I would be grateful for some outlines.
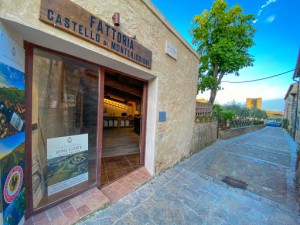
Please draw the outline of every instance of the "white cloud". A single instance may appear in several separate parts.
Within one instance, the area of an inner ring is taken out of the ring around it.
[[[271,85],[267,83],[262,83],[260,84],[256,83],[234,84],[227,83],[223,83],[222,86],[225,89],[218,91],[215,103],[223,104],[234,101],[242,103],[246,103],[246,98],[260,98],[260,96],[263,100],[274,99],[279,99],[277,98],[283,99],[286,93],[286,89],[284,88],[280,85]],[[209,98],[210,93],[209,91],[198,95],[198,98],[204,98],[208,100]]]
[[[7,80],[5,79],[4,74],[3,76],[0,72],[0,88],[5,87],[10,87],[11,86]]]
[[[272,15],[270,16],[265,19],[265,23],[272,23],[275,19],[275,17],[276,16]]]
[[[264,8],[268,6],[273,3],[275,3],[279,0],[270,0],[266,1],[264,5],[261,6],[257,14],[258,18],[262,13]],[[267,20],[269,23],[274,21],[275,17],[275,15],[272,21],[268,21],[268,18]],[[259,20],[257,18],[255,21],[252,22],[255,23]]]
[[[277,2],[279,0],[268,0],[265,4],[261,6],[261,10],[262,9],[273,3]]]

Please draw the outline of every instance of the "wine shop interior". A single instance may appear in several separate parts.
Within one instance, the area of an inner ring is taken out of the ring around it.
[[[144,82],[125,76],[115,73],[110,72],[105,74],[104,100],[103,119],[103,135],[101,184],[104,185],[130,172],[139,167],[141,163],[140,158],[140,143],[142,98]]]

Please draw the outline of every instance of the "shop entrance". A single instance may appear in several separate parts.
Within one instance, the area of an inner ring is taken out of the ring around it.
[[[28,78],[26,82],[30,91],[26,93],[27,105],[31,109],[27,114],[27,123],[26,130],[28,142],[26,146],[26,155],[28,162],[26,166],[27,207],[27,216],[58,204],[69,198],[73,197],[92,187],[100,188],[131,172],[144,164],[146,103],[148,87],[146,81],[135,79],[100,66],[68,55],[35,46],[31,44],[26,44],[26,51],[28,56],[26,60]]]
[[[143,164],[142,139],[142,126],[143,98],[144,82],[112,72],[105,72],[104,93],[103,116],[103,129],[101,171],[101,186],[105,185],[131,172]]]

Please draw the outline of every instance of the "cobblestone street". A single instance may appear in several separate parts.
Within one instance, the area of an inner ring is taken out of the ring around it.
[[[125,197],[113,205],[103,210],[99,211],[79,222],[79,224],[214,224],[292,224],[299,224],[299,211],[295,196],[294,177],[295,159],[297,146],[290,136],[280,128],[268,127],[261,130],[224,141],[220,140],[160,175],[155,177],[143,186]],[[229,185],[222,181],[226,177],[234,181]],[[232,187],[237,184],[244,184],[244,189]]]

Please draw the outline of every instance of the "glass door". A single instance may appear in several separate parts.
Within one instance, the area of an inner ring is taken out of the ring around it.
[[[32,192],[33,210],[39,209],[71,195],[92,185],[96,184],[97,179],[97,137],[98,99],[98,81],[99,67],[63,56],[47,52],[42,50],[34,49],[33,60],[32,106]]]

